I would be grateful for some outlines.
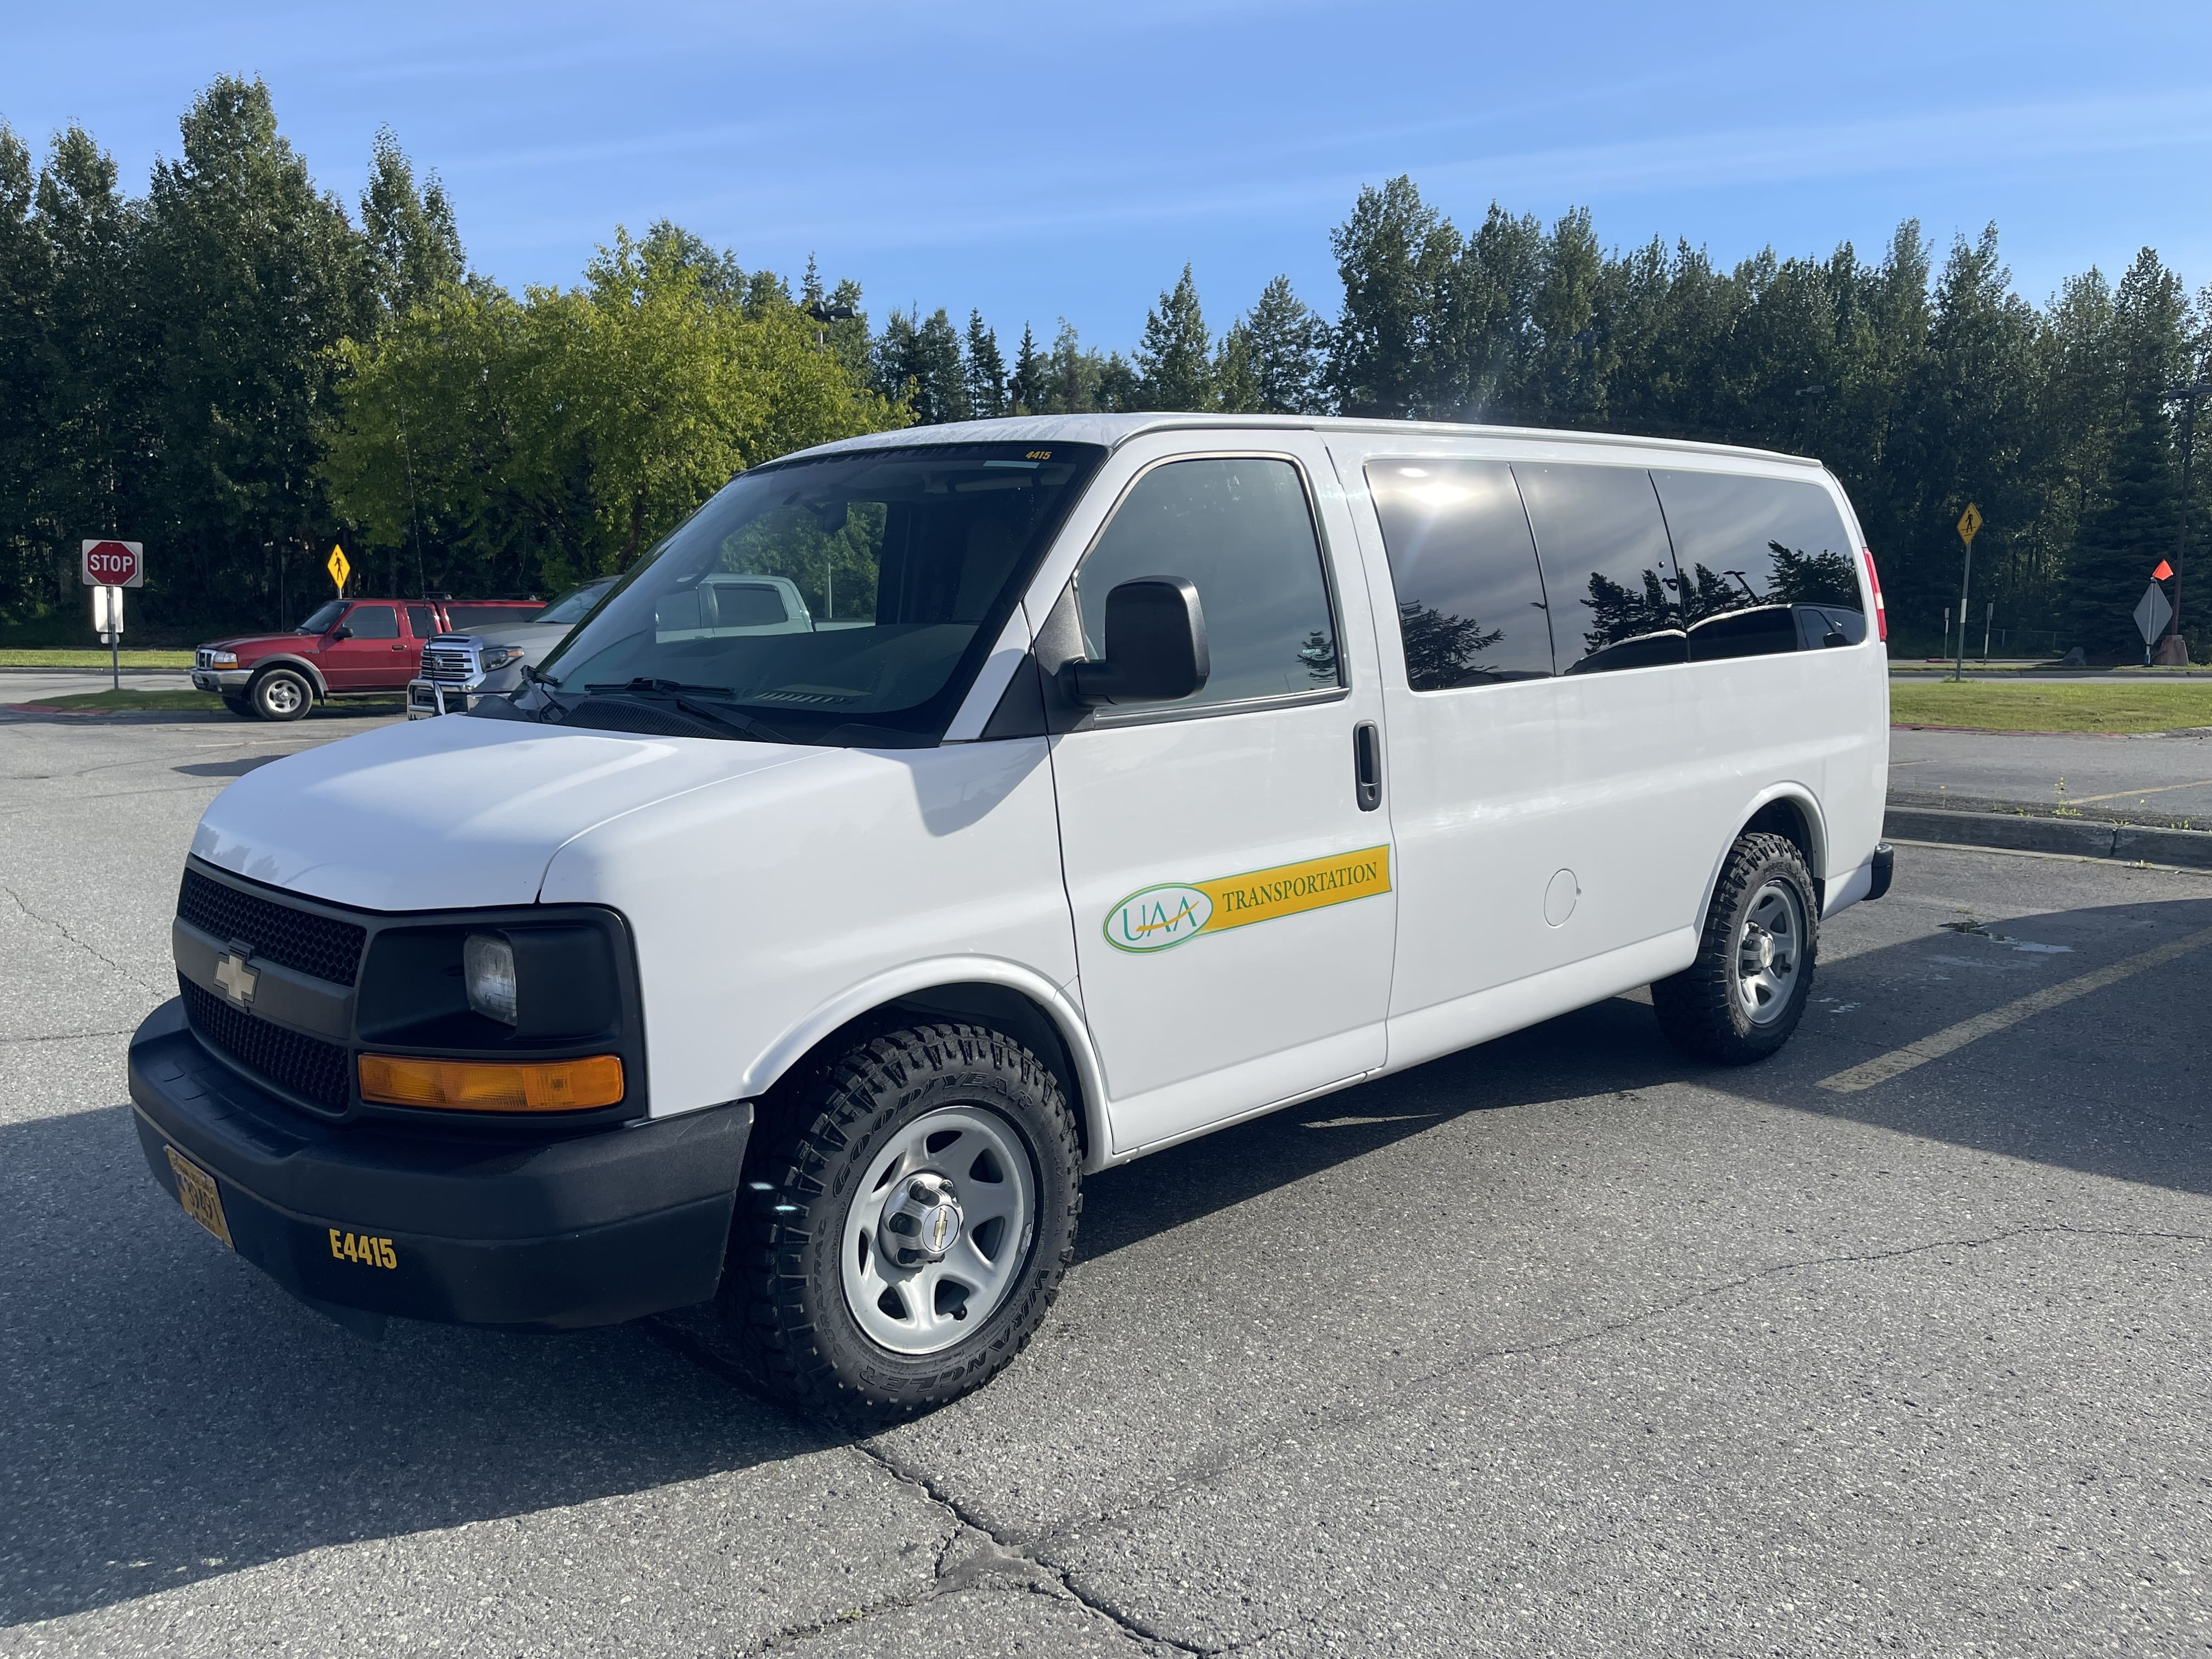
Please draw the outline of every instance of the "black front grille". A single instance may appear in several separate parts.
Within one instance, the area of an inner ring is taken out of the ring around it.
[[[188,868],[184,876],[177,909],[179,918],[223,941],[242,940],[252,945],[252,955],[333,984],[352,986],[356,981],[367,935],[364,927],[276,902],[210,879]]]
[[[191,1026],[203,1041],[272,1083],[331,1111],[343,1112],[351,1097],[345,1048],[282,1028],[240,1010],[219,996],[179,975],[179,983]]]

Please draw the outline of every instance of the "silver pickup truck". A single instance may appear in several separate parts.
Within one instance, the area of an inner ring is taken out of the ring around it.
[[[524,671],[542,662],[575,625],[588,616],[620,579],[610,576],[572,589],[525,623],[436,636],[425,647],[417,677],[407,687],[410,720],[465,712],[479,698],[511,695],[525,684]],[[665,599],[655,609],[657,641],[816,631],[817,626],[797,586],[787,578],[749,573],[709,574],[692,590]]]

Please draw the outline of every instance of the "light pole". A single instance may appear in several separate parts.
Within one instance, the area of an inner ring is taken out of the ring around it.
[[[1806,386],[1791,394],[1795,398],[1814,400],[1806,405],[1807,414],[1801,421],[1801,445],[1808,454],[1812,454],[1814,440],[1811,434],[1817,432],[1818,415],[1828,390],[1826,385],[1815,383]]]
[[[2186,663],[2186,644],[2182,636],[2182,589],[2185,556],[2189,540],[2194,417],[2198,399],[2212,391],[2212,380],[2200,379],[2190,384],[2169,388],[2168,397],[2185,400],[2182,443],[2183,462],[2180,489],[2181,502],[2180,522],[2177,549],[2173,560],[2173,611],[2167,638],[2177,644],[2171,654]],[[2169,654],[2162,648],[2160,655]]]

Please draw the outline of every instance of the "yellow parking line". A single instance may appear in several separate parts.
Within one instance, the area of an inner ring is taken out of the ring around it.
[[[1976,1040],[2166,963],[2212,941],[2211,927],[2131,957],[2061,982],[1953,1025],[1922,1039],[1820,1080],[1818,1087],[1844,1093],[1862,1091],[1948,1054]]]
[[[2212,779],[2139,789],[2134,789],[2086,797],[2070,796],[2064,798],[2062,805],[2076,805],[2126,799],[2140,799],[2152,793],[2166,793],[2175,790],[2203,787],[2212,784]]]

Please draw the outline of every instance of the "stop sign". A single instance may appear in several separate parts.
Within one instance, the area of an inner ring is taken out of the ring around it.
[[[143,543],[87,538],[82,543],[82,580],[88,585],[132,587],[143,587],[144,574]]]

